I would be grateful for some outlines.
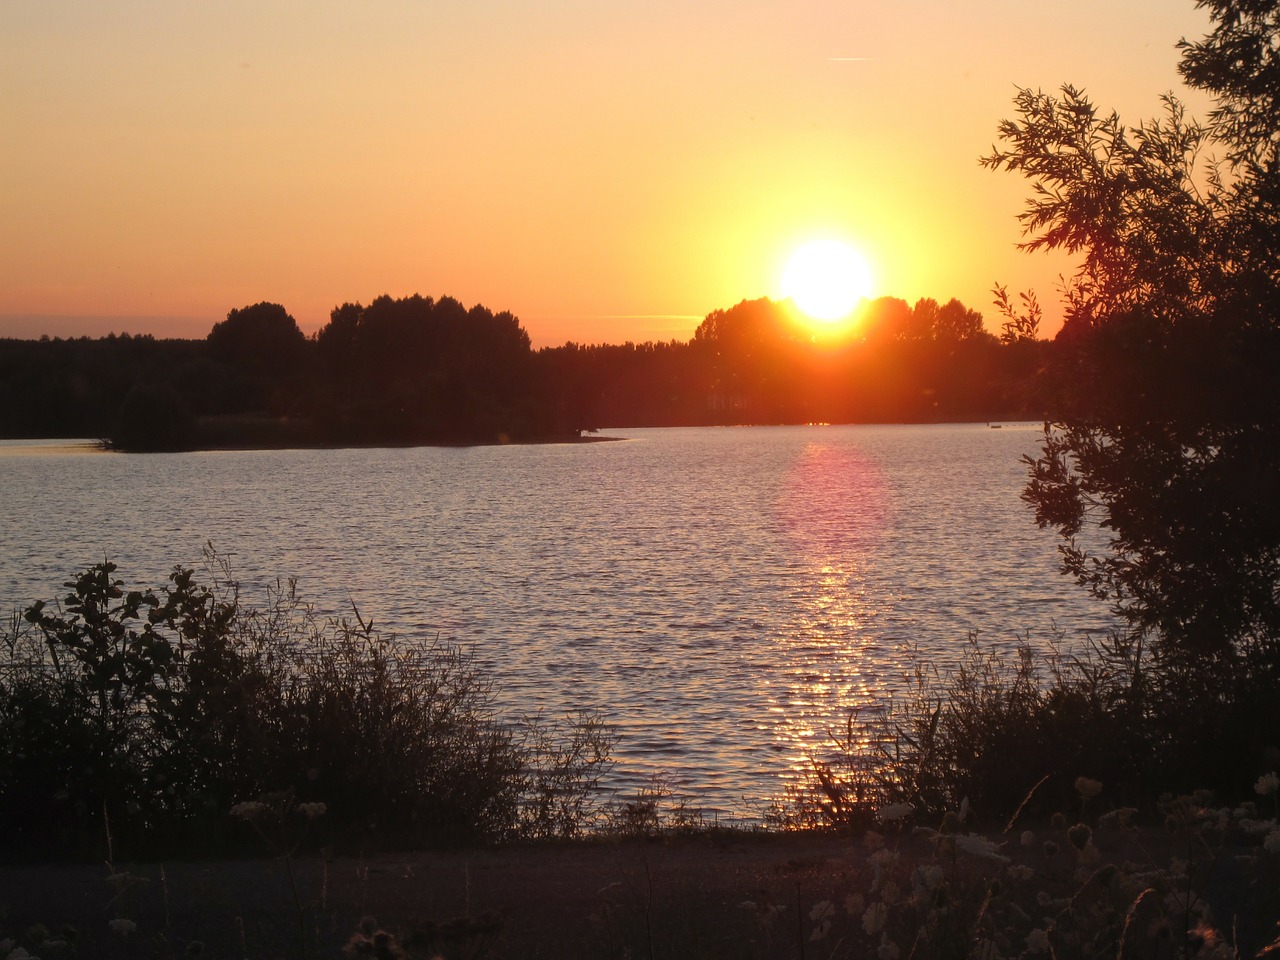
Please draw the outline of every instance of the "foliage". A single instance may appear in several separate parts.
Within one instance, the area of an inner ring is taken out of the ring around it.
[[[298,599],[292,584],[278,586],[262,610],[242,606],[236,585],[214,559],[212,585],[199,584],[192,569],[177,568],[160,591],[125,591],[107,561],[73,579],[61,608],[36,602],[8,632],[0,661],[0,818],[13,826],[5,833],[4,856],[93,855],[111,837],[135,856],[155,856],[169,849],[196,850],[242,836],[226,815],[233,805],[286,794],[297,804],[327,804],[326,828],[342,843],[414,845],[574,833],[592,813],[592,795],[609,760],[612,733],[592,716],[573,716],[558,724],[504,721],[493,709],[489,686],[459,650],[443,645],[414,646],[380,634],[362,619],[321,621]]]
[[[1201,43],[1182,42],[1184,78],[1217,99],[1207,125],[1188,120],[1181,102],[1168,95],[1163,117],[1128,128],[1115,114],[1101,115],[1083,91],[1066,85],[1057,97],[1023,89],[1015,100],[1019,118],[1000,125],[1003,144],[982,162],[1028,176],[1034,193],[1021,217],[1029,249],[1061,249],[1081,255],[1080,269],[1066,286],[1066,321],[1059,339],[1057,407],[1025,492],[1039,523],[1061,533],[1065,571],[1127,618],[1133,705],[1149,717],[1159,716],[1186,748],[1215,741],[1193,729],[1188,717],[1212,718],[1237,759],[1257,759],[1280,719],[1275,694],[1280,677],[1280,514],[1274,482],[1280,470],[1280,409],[1273,383],[1280,358],[1280,171],[1275,121],[1280,82],[1280,23],[1275,2],[1206,1],[1217,27]],[[1077,539],[1082,528],[1095,523],[1110,532],[1109,550],[1094,552]]]
[[[862,848],[837,878],[793,906],[756,898],[741,905],[757,923],[767,955],[780,956],[790,940],[793,954],[839,957],[928,958],[1072,957],[1228,958],[1269,954],[1277,949],[1274,924],[1280,912],[1276,891],[1280,831],[1274,819],[1260,820],[1252,800],[1236,806],[1214,806],[1208,792],[1169,797],[1161,804],[1166,830],[1139,829],[1133,809],[1110,807],[1104,782],[1078,776],[1055,815],[985,833],[974,833],[966,809],[960,805],[932,815],[903,804],[884,809],[875,829],[862,833]]]

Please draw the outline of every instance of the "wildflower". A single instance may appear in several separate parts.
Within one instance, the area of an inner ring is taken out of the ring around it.
[[[1031,953],[1045,953],[1050,951],[1051,946],[1047,931],[1042,928],[1036,928],[1031,931],[1025,939],[1027,950]]]
[[[1138,812],[1137,808],[1131,807],[1122,807],[1108,812],[1099,818],[1100,823],[1112,824],[1122,827],[1129,827],[1132,823],[1132,819]]]
[[[255,821],[261,818],[266,811],[266,805],[259,801],[245,801],[235,804],[230,810],[230,815],[249,821]]]
[[[862,918],[862,925],[865,932],[869,935],[874,935],[880,932],[886,924],[888,917],[888,908],[883,902],[877,901],[866,910]]]
[[[108,924],[111,930],[118,935],[126,937],[136,931],[136,924],[132,920],[125,918],[117,918],[112,920]]]
[[[834,915],[835,911],[834,905],[830,901],[824,900],[817,903],[811,908],[810,915],[810,919],[815,922],[820,922],[828,919]]]
[[[867,862],[872,866],[878,869],[882,869],[892,865],[897,862],[899,856],[896,852],[885,849],[881,849],[874,852],[867,858]]]
[[[884,847],[884,836],[872,830],[867,830],[863,838],[863,844],[868,851],[874,851]]]
[[[309,802],[297,804],[297,810],[310,820],[314,820],[326,812],[326,804],[322,802]]]
[[[1269,832],[1276,828],[1277,825],[1275,820],[1257,820],[1245,818],[1239,820],[1238,824],[1241,829],[1248,834],[1258,836]]]
[[[1280,778],[1275,771],[1262,775],[1255,784],[1254,788],[1256,793],[1263,796],[1274,794],[1280,787]]]
[[[877,956],[878,960],[898,960],[900,953],[899,947],[884,934],[877,949]]]
[[[1101,782],[1087,777],[1081,776],[1076,779],[1074,785],[1076,790],[1081,796],[1083,800],[1093,799],[1101,793],[1103,786]]]
[[[32,955],[22,947],[20,945],[7,955],[6,960],[40,960]]]
[[[885,849],[880,849],[868,856],[867,863],[872,867],[873,873],[869,889],[873,892],[879,888],[885,878],[886,870],[898,860],[898,853]]]
[[[865,899],[861,893],[857,892],[852,892],[845,897],[844,905],[847,913],[852,916],[860,915],[865,910]]]
[[[1280,853],[1280,827],[1271,831],[1264,840],[1263,846],[1266,851],[1272,853]]]
[[[830,930],[835,912],[834,904],[826,900],[816,903],[810,912],[810,919],[817,924],[810,936],[810,940],[815,942],[824,938]]]
[[[1019,864],[1008,866],[1007,870],[1009,877],[1019,883],[1023,883],[1031,879],[1034,875],[1034,871],[1030,866]]]
[[[1000,845],[990,840],[974,834],[956,836],[955,841],[958,850],[969,855],[1008,863],[1009,859],[999,853]]]
[[[1030,830],[1026,830],[1021,833],[1020,839],[1021,845],[1026,848],[1029,848],[1034,846],[1036,839],[1034,832]]]
[[[892,905],[898,902],[901,898],[901,892],[899,886],[894,881],[890,880],[884,884],[880,894],[882,899],[887,905]]]
[[[877,818],[883,822],[894,822],[903,819],[909,815],[914,811],[914,807],[910,804],[901,802],[889,804],[881,808],[877,813]]]

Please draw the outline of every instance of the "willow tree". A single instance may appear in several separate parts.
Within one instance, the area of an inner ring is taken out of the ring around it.
[[[1178,97],[1165,96],[1162,116],[1132,126],[1097,108],[1084,91],[1068,85],[1051,95],[1023,88],[1015,98],[1016,117],[999,125],[999,144],[981,161],[989,168],[1020,172],[1032,185],[1021,220],[1027,250],[1062,250],[1078,256],[1080,266],[1064,288],[1064,326],[1057,343],[1063,391],[1024,492],[1040,524],[1058,530],[1066,572],[1113,606],[1129,625],[1121,649],[1132,693],[1169,720],[1173,701],[1201,716],[1232,714],[1235,731],[1270,725],[1252,744],[1275,736],[1280,669],[1280,174],[1280,1],[1200,0],[1211,13],[1213,30],[1199,42],[1182,41],[1180,71],[1187,84],[1213,96],[1215,107],[1201,122],[1190,118]],[[1081,532],[1096,522],[1103,529],[1105,545]]]

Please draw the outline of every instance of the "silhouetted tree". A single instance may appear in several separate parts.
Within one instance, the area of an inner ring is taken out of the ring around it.
[[[226,320],[215,324],[206,338],[213,358],[238,369],[259,372],[292,372],[303,354],[306,340],[293,317],[279,304],[261,302],[251,306],[230,310]]]
[[[935,338],[939,340],[954,341],[975,339],[985,335],[982,314],[966,307],[957,299],[953,298],[938,309],[935,324]]]
[[[1113,114],[1101,114],[1082,91],[1066,85],[1057,96],[1022,89],[1015,101],[1019,117],[1000,125],[1002,147],[983,160],[987,166],[1020,172],[1032,180],[1034,193],[1021,217],[1029,249],[1060,249],[1083,256],[1069,289],[1059,351],[1062,395],[1026,492],[1040,523],[1060,531],[1066,570],[1128,618],[1134,643],[1126,652],[1135,681],[1150,684],[1149,693],[1179,707],[1161,713],[1162,723],[1210,747],[1195,754],[1206,764],[1238,763],[1240,749],[1274,741],[1280,685],[1280,408],[1274,379],[1280,367],[1280,236],[1277,104],[1280,93],[1280,3],[1203,0],[1217,27],[1202,43],[1181,43],[1183,77],[1215,97],[1217,106],[1206,126],[1187,119],[1181,102],[1167,95],[1163,117],[1128,128]],[[1096,553],[1077,538],[1086,522],[1096,520],[1111,534],[1108,548]],[[1219,151],[1222,165],[1199,165],[1204,151]]]

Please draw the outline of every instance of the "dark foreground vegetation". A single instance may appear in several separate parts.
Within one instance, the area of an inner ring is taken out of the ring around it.
[[[458,651],[442,646],[416,651],[379,635],[353,611],[351,622],[317,621],[285,585],[264,610],[245,607],[215,564],[207,587],[182,568],[156,591],[125,591],[104,563],[75,578],[62,605],[34,604],[8,632],[0,661],[0,957],[108,956],[633,957],[1073,957],[1232,958],[1277,949],[1275,922],[1280,916],[1279,776],[1234,768],[1215,789],[1156,794],[1166,786],[1214,780],[1203,759],[1213,747],[1236,751],[1228,741],[1165,738],[1154,716],[1109,715],[1122,674],[1103,660],[1061,660],[1044,676],[1029,652],[1015,665],[1000,664],[974,644],[967,665],[942,678],[921,668],[912,697],[868,725],[851,721],[805,785],[776,800],[756,828],[712,824],[664,793],[659,782],[629,798],[601,795],[613,737],[595,717],[515,721],[492,712],[484,680]],[[1271,741],[1274,727],[1247,742]]]
[[[1050,346],[1010,327],[1004,343],[982,330],[981,316],[960,304],[883,298],[868,305],[852,334],[818,339],[787,305],[760,299],[710,314],[688,343],[563,346],[534,352],[516,317],[446,299],[381,297],[366,306],[344,303],[314,337],[305,337],[282,305],[264,303],[233,310],[203,341],[156,340],[148,336],[36,341],[0,340],[0,437],[101,437],[123,450],[172,450],[213,447],[507,442],[573,438],[600,427],[875,421],[949,421],[1040,417],[1049,380],[1042,369]]]
[[[33,604],[10,631],[0,656],[0,853],[6,859],[144,857],[256,851],[259,838],[249,827],[274,822],[287,846],[307,833],[311,847],[336,842],[366,849],[573,836],[589,821],[599,776],[608,763],[611,735],[596,719],[580,715],[557,721],[498,717],[490,703],[488,686],[458,650],[441,646],[410,650],[361,621],[319,621],[285,585],[266,609],[246,609],[228,579],[199,584],[191,570],[178,569],[160,591],[123,590],[109,562],[78,575],[61,605]]]

